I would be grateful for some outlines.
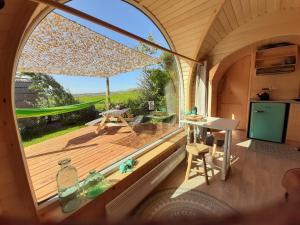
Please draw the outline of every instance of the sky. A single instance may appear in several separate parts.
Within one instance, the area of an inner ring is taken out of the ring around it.
[[[150,19],[137,9],[131,5],[120,0],[74,0],[66,4],[105,21],[126,30],[146,39],[149,33],[151,33],[156,43],[167,48],[169,48],[168,44],[159,30]],[[79,77],[75,76],[53,75],[54,78],[68,90],[73,94],[90,93],[97,93],[105,91],[105,79],[101,78]],[[138,42],[127,37],[105,28],[59,10],[54,11],[99,33],[131,48],[133,48],[138,45]],[[124,73],[110,78],[110,87],[111,91],[125,90],[137,87],[138,79],[141,73],[141,70],[135,70],[135,71]]]

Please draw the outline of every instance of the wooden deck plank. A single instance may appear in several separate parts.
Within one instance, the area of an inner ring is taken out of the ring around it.
[[[136,127],[137,136],[132,134],[127,127],[117,128],[119,127],[111,127],[105,132],[98,135],[94,133],[95,127],[85,127],[75,131],[25,148],[25,154],[35,194],[38,201],[42,201],[52,196],[57,192],[56,181],[56,175],[59,168],[58,161],[67,158],[71,158],[71,163],[78,171],[79,179],[84,179],[88,174],[90,170],[95,169],[99,170],[104,168],[119,160],[133,152],[137,149],[158,139],[170,132],[176,129],[179,125],[156,125],[144,124]]]

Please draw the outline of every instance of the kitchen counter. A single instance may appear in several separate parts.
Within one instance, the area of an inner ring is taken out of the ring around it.
[[[250,99],[250,102],[258,102],[273,103],[283,103],[296,104],[300,104],[300,101],[296,101],[291,99],[288,99],[284,100],[286,99],[278,100],[267,100],[269,101],[264,100]]]

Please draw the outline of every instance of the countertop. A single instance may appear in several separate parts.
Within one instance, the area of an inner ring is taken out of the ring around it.
[[[254,99],[250,99],[250,102],[257,102],[272,103],[283,103],[296,104],[300,104],[300,101],[296,101],[291,99],[287,99],[275,100],[270,100],[266,101]]]

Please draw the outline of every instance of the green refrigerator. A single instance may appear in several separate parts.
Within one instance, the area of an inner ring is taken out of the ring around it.
[[[268,141],[282,143],[285,141],[286,129],[286,121],[288,109],[288,104],[284,103],[265,102],[259,103],[261,102],[252,102],[251,104],[250,117],[248,133],[248,137],[255,139],[263,140]]]

